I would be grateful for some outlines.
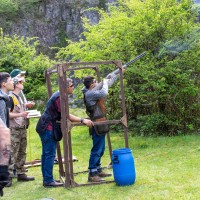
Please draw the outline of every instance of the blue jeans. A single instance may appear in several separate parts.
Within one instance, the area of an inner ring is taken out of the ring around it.
[[[54,161],[56,153],[56,141],[53,139],[52,132],[53,131],[45,130],[40,134],[39,134],[42,144],[42,155],[41,159],[42,163],[42,168],[43,182],[45,183],[49,183],[54,181],[53,176],[53,169]]]
[[[93,146],[91,150],[89,162],[89,167],[87,168],[91,171],[89,172],[95,172],[100,168],[101,164],[101,157],[103,156],[105,149],[105,135],[97,135],[93,127],[92,132],[92,134]]]

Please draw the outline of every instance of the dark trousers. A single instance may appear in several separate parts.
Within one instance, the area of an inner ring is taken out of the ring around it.
[[[49,183],[54,181],[53,176],[53,169],[54,161],[56,153],[56,142],[53,138],[52,133],[52,131],[46,130],[39,134],[41,139],[42,145],[42,155],[41,159],[42,163],[42,171],[43,179],[44,183]]]
[[[89,167],[87,168],[91,171],[89,172],[94,172],[98,170],[100,168],[101,164],[101,157],[103,156],[105,149],[105,135],[97,135],[93,127],[92,132],[92,134],[93,146],[91,150],[89,162]]]

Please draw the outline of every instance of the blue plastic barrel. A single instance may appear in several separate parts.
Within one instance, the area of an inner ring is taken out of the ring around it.
[[[136,175],[134,163],[134,159],[132,155],[132,151],[128,148],[121,148],[112,151],[112,163],[113,169],[114,179],[117,185],[122,186],[131,185],[135,183]]]

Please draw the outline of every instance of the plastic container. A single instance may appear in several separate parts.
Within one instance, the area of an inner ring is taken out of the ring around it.
[[[128,148],[120,148],[122,149],[117,149],[112,151],[112,163],[113,169],[114,179],[117,185],[122,186],[131,185],[135,183],[136,175],[134,163],[134,159],[132,155],[132,151]]]

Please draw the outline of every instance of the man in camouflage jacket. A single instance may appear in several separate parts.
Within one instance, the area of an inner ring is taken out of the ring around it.
[[[17,180],[20,181],[30,181],[34,180],[34,177],[28,176],[25,173],[26,171],[24,167],[26,159],[27,136],[27,128],[26,130],[27,124],[27,120],[26,119],[28,114],[26,110],[25,106],[20,96],[19,97],[20,91],[24,90],[23,89],[23,85],[24,79],[23,77],[17,77],[13,78],[14,85],[14,89],[12,93],[10,94],[11,100],[9,117],[10,117],[11,142],[11,164],[9,167],[9,171],[12,177],[13,170],[15,165],[17,176]]]

